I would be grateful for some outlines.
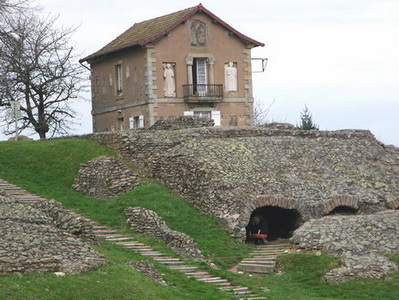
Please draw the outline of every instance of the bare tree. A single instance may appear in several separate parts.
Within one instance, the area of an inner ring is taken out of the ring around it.
[[[14,10],[26,7],[27,3],[31,1],[29,0],[0,0],[0,11],[1,13],[5,12],[9,13]]]
[[[254,125],[256,126],[263,125],[267,123],[266,118],[269,113],[272,106],[275,102],[275,99],[273,99],[273,100],[270,104],[266,106],[266,104],[257,100],[254,101],[253,109],[253,113]]]
[[[18,13],[21,13],[29,9],[33,9],[33,7],[29,4],[33,1],[29,0],[0,0],[0,34],[6,31],[6,20]]]
[[[70,38],[77,28],[58,28],[54,25],[58,17],[41,19],[33,13],[28,14],[21,14],[16,18],[6,20],[9,31],[0,35],[0,106],[3,107],[2,114],[6,127],[4,134],[11,134],[16,131],[10,129],[12,118],[10,111],[11,103],[15,101],[20,104],[22,115],[17,129],[20,133],[23,129],[33,129],[43,140],[49,131],[51,135],[67,133],[73,121],[75,113],[69,105],[69,100],[77,98],[80,91],[84,88],[82,84],[84,69],[78,62],[78,58],[73,49],[69,44]]]

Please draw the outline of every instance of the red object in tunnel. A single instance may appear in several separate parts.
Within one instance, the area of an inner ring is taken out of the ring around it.
[[[251,237],[254,238],[267,238],[267,234],[255,234],[251,233]]]

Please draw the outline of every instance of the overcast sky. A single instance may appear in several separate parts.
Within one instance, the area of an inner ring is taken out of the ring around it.
[[[266,106],[272,104],[267,120],[297,124],[300,120],[300,114],[306,105],[312,114],[314,122],[323,130],[350,129],[368,129],[383,143],[399,146],[399,0],[250,0],[242,1],[220,0],[209,0],[201,2],[205,7],[240,32],[256,40],[265,43],[265,47],[254,48],[252,57],[267,57],[269,61],[265,72],[253,74],[254,98]],[[45,13],[60,14],[59,23],[66,25],[80,25],[73,42],[84,57],[98,50],[135,23],[156,17],[200,4],[194,1],[124,0],[97,1],[91,0],[37,0]],[[77,127],[75,133],[91,133],[91,104],[87,102],[77,106],[81,116],[81,126]]]

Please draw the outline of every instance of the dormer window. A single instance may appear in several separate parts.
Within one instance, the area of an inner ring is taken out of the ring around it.
[[[115,74],[116,82],[115,86],[116,88],[116,94],[117,96],[121,96],[123,93],[123,83],[122,70],[122,66],[121,64],[117,64],[115,67]]]

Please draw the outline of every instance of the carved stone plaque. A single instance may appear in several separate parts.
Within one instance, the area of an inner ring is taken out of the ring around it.
[[[202,47],[206,46],[207,30],[206,23],[202,21],[198,20],[193,20],[191,23],[190,29],[191,33],[191,45],[193,46]]]

